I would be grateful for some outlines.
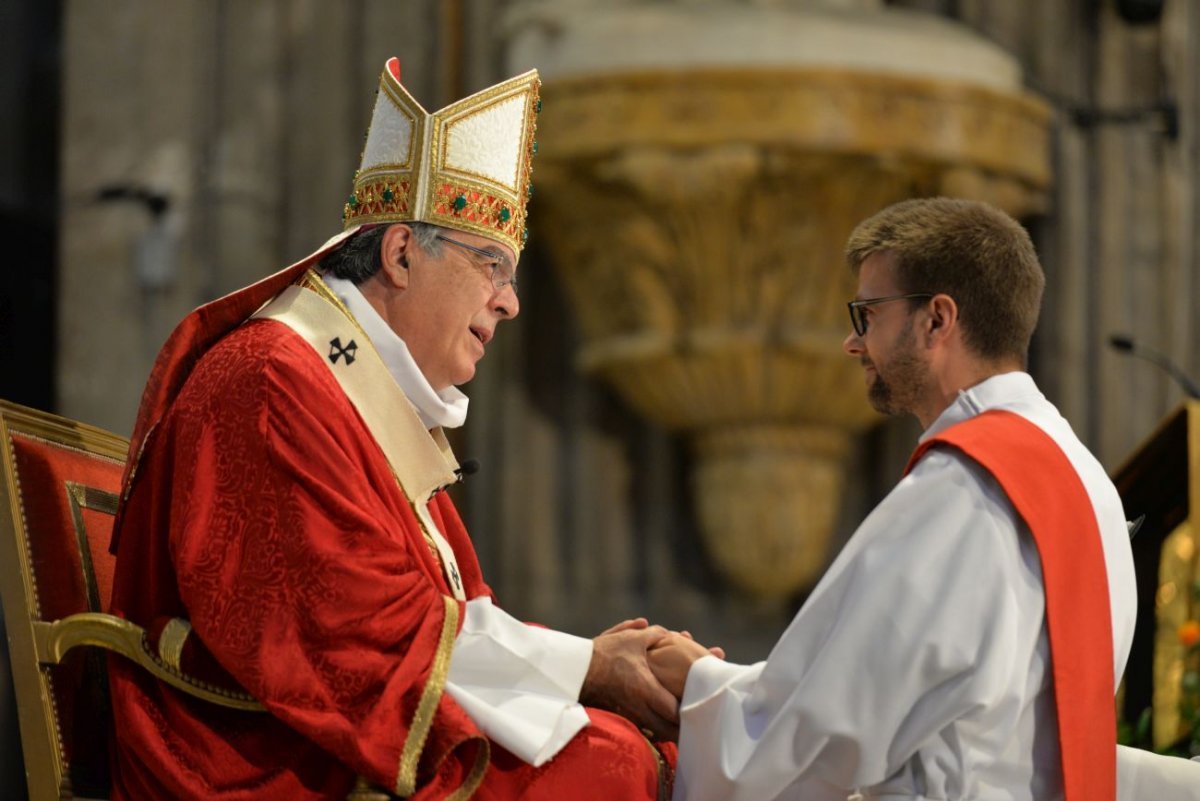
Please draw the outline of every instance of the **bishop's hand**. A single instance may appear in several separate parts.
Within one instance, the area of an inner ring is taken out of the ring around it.
[[[580,695],[580,701],[586,705],[608,710],[624,716],[659,740],[675,740],[678,736],[678,705],[676,696],[663,687],[653,674],[647,660],[648,650],[671,633],[660,626],[650,626],[644,618],[619,623],[593,639],[594,646],[592,659]]]

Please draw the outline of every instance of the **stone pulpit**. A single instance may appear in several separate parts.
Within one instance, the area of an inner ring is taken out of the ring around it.
[[[695,448],[692,475],[704,545],[728,581],[759,598],[785,598],[815,581],[825,564],[844,479],[846,455],[857,435],[879,419],[866,403],[861,368],[840,350],[849,327],[844,304],[856,291],[841,250],[857,222],[901,198],[942,194],[986,200],[1019,217],[1042,208],[1050,179],[1048,159],[1049,110],[1024,88],[1017,61],[998,47],[946,20],[866,2],[527,2],[514,3],[507,30],[509,70],[537,66],[544,78],[535,176],[538,227],[582,333],[577,365],[612,385],[633,409],[653,422],[685,434]]]

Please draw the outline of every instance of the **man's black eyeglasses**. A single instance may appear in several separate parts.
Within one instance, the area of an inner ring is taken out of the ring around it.
[[[847,303],[850,316],[855,333],[860,337],[866,334],[868,327],[867,319],[864,308],[868,306],[897,300],[912,299],[927,299],[935,296],[930,293],[913,293],[852,301]]]
[[[465,250],[484,257],[488,260],[483,266],[491,271],[491,278],[493,285],[498,291],[507,286],[511,286],[515,295],[517,291],[517,282],[513,265],[505,255],[501,253],[479,248],[441,234],[437,234],[435,239],[455,245]]]

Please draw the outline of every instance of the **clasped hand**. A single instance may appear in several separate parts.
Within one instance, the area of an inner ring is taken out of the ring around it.
[[[651,733],[656,740],[675,740],[678,736],[678,707],[690,665],[702,656],[713,654],[723,659],[725,653],[719,648],[708,649],[693,641],[686,632],[675,633],[640,618],[619,623],[593,639],[593,655],[580,696],[581,703],[620,714]]]

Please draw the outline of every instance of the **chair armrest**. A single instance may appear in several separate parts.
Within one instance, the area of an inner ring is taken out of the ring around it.
[[[358,776],[354,787],[347,796],[347,801],[391,801],[392,796],[371,786],[369,782],[364,777]]]
[[[33,621],[36,657],[41,664],[59,664],[68,651],[81,646],[100,647],[128,658],[165,683],[191,696],[220,706],[247,711],[265,711],[264,707],[247,694],[217,687],[188,676],[166,664],[150,648],[143,628],[127,620],[110,614],[89,612],[72,615],[53,622]],[[372,787],[367,780],[359,776],[346,801],[389,801],[392,797]]]
[[[189,676],[165,664],[148,646],[145,630],[131,622],[110,614],[89,612],[72,615],[53,622],[33,621],[36,656],[41,664],[58,664],[69,650],[81,646],[93,646],[103,648],[126,657],[146,670],[157,679],[189,695],[220,706],[247,711],[266,711],[262,705],[246,693],[215,686]]]

